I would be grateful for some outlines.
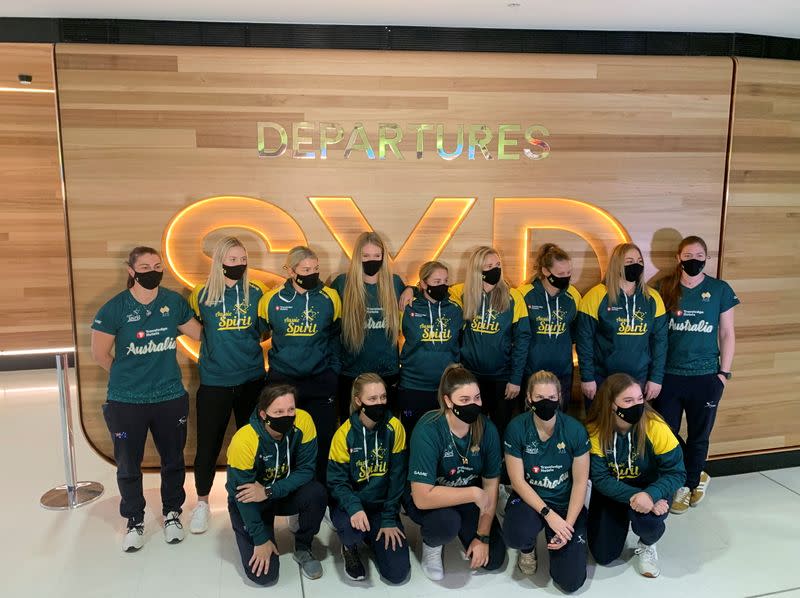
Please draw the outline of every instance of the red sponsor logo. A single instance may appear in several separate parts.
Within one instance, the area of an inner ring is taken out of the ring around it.
[[[453,476],[454,475],[456,474],[457,470],[454,468],[450,470],[449,475]]]
[[[677,310],[675,313],[677,317],[683,316],[683,310]]]
[[[536,474],[540,473],[541,469],[540,466],[532,466],[531,469],[532,472]]]
[[[136,334],[136,338],[139,339],[141,339],[145,338],[145,332],[143,331],[138,331]]]

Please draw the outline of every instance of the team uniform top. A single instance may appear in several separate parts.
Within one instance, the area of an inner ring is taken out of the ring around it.
[[[102,306],[95,316],[91,329],[115,336],[115,356],[111,366],[108,384],[108,400],[129,403],[158,403],[178,398],[186,394],[176,356],[178,328],[192,319],[193,315],[185,299],[177,293],[159,286],[156,297],[148,306],[138,302],[129,290],[122,291]]]

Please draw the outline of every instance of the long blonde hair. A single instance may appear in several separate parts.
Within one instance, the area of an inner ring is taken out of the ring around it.
[[[204,286],[204,298],[203,303],[207,306],[212,306],[218,303],[222,300],[225,290],[225,277],[223,271],[223,262],[229,250],[235,247],[241,247],[247,256],[247,251],[244,245],[235,237],[227,236],[218,241],[214,249],[212,257],[212,263],[209,275]],[[249,306],[249,283],[248,272],[249,268],[246,268],[242,278],[242,282],[244,293],[244,304]]]
[[[459,388],[471,384],[478,385],[477,379],[471,372],[459,364],[450,364],[443,372],[438,389],[439,416],[444,416],[449,408],[447,406],[444,400],[445,395],[452,399],[453,393]],[[474,423],[470,424],[471,442],[470,451],[474,453],[479,450],[484,432],[484,419],[481,415]]]
[[[356,398],[360,397],[363,392],[366,385],[374,383],[382,385],[386,391],[386,385],[383,379],[378,374],[369,372],[371,373],[363,373],[356,377],[351,388],[350,413],[352,414],[359,410],[361,406],[356,403]]]
[[[616,373],[608,377],[599,388],[589,411],[586,421],[586,427],[592,437],[596,434],[604,451],[613,450],[614,434],[616,430],[615,415],[612,405],[615,399],[631,386],[639,386],[638,382],[628,374]],[[632,427],[631,432],[635,432],[638,454],[643,455],[646,449],[647,431],[650,420],[664,421],[646,400],[644,406],[644,412],[640,420]]]
[[[481,246],[471,253],[468,262],[463,292],[463,316],[465,321],[471,321],[480,313],[482,300],[483,286],[482,272],[485,258],[490,255],[495,255],[499,256],[499,252],[490,246]],[[499,314],[509,309],[510,305],[510,287],[505,279],[501,278],[489,294],[489,304],[492,309]]]
[[[610,257],[608,267],[605,274],[604,283],[606,287],[608,300],[609,305],[615,305],[622,287],[621,283],[625,278],[625,255],[629,250],[634,249],[643,257],[643,254],[638,246],[632,243],[622,243],[615,247]],[[651,297],[650,289],[645,280],[643,271],[635,285],[646,299]]]
[[[399,308],[393,282],[393,275],[387,253],[386,244],[377,232],[363,232],[356,241],[346,279],[342,301],[342,340],[345,347],[353,353],[362,350],[366,334],[365,325],[367,314],[366,304],[367,300],[361,256],[362,250],[368,244],[375,245],[381,249],[383,262],[377,276],[377,299],[383,311],[385,332],[387,338],[393,345],[397,344],[399,333]]]

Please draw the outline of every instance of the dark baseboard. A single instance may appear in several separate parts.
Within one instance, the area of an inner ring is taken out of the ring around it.
[[[4,356],[0,356],[0,372],[5,371],[33,370],[42,369],[56,369],[55,354],[35,354],[37,355]],[[70,353],[68,358],[69,360],[69,367],[75,367],[75,361],[74,353]]]
[[[83,43],[193,46],[385,50],[590,54],[693,56],[732,56],[800,60],[800,39],[737,33],[546,30],[389,26],[328,25],[173,21],[108,19],[0,18],[0,42]]]
[[[713,477],[732,475],[800,466],[800,450],[790,450],[779,452],[751,455],[736,456],[710,460],[706,464],[705,470]]]

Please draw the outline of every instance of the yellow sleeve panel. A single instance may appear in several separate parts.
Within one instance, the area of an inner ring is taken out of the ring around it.
[[[599,307],[603,299],[607,295],[607,290],[604,284],[598,284],[587,292],[580,302],[578,310],[580,312],[590,316],[596,320],[598,319]]]
[[[528,317],[527,307],[523,296],[518,289],[510,289],[510,294],[513,301],[513,308],[512,323],[517,323],[520,319]]]
[[[269,323],[269,306],[272,299],[281,289],[283,287],[279,286],[267,292],[259,299],[258,310],[258,316],[264,320]]]
[[[678,441],[669,426],[659,417],[651,417],[647,426],[647,436],[651,443],[654,451],[656,455],[663,455],[673,450],[678,445]]]
[[[463,305],[463,301],[464,283],[457,283],[449,287],[449,295],[451,300],[453,300],[460,305]]]
[[[662,298],[658,292],[654,289],[650,289],[650,294],[656,305],[655,310],[655,317],[660,317],[666,313],[665,306]]]
[[[258,434],[251,424],[247,424],[238,430],[232,438],[227,451],[227,461],[228,465],[236,469],[246,471],[253,470],[255,466],[255,461],[259,443],[259,439]]]
[[[264,294],[265,296],[268,291],[266,285],[262,282],[258,280],[251,280],[250,279],[249,284],[254,286],[258,288],[262,293],[262,297]]]
[[[399,453],[406,449],[406,435],[405,430],[400,420],[395,417],[391,417],[389,424],[395,432],[394,444],[392,450],[393,453]]]
[[[523,296],[523,298],[533,289],[533,285],[531,283],[527,283],[517,288],[518,292]]]
[[[340,318],[342,310],[342,305],[341,300],[337,291],[336,290],[326,286],[323,286],[322,292],[329,297],[333,305],[334,314],[333,319],[334,322]]]
[[[591,447],[590,451],[592,455],[595,455],[601,457],[605,457],[605,451],[604,451],[600,441],[599,435],[595,429],[591,429],[587,428],[587,431],[589,434],[590,443]]]
[[[329,455],[329,460],[339,463],[348,463],[350,460],[350,455],[349,448],[347,444],[347,435],[351,428],[351,423],[349,419],[343,425],[338,428],[332,440]]]
[[[567,289],[568,294],[572,297],[574,301],[576,306],[580,305],[582,298],[579,291],[575,287],[571,285]]]
[[[298,408],[296,411],[295,425],[302,433],[302,438],[301,442],[304,444],[309,442],[315,439],[317,435],[315,425],[312,418],[309,413]]]
[[[200,317],[199,297],[201,290],[202,292],[203,285],[196,285],[192,291],[188,299],[189,304],[191,308],[198,317]]]

